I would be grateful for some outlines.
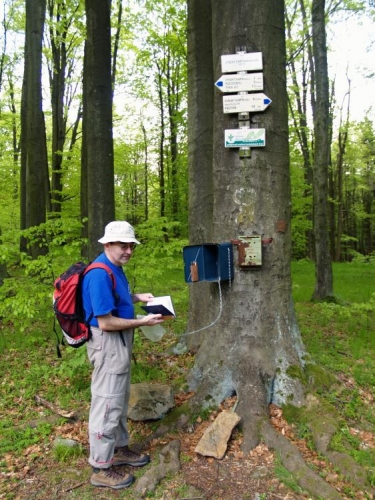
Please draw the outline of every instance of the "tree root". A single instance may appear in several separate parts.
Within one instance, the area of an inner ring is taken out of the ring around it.
[[[263,420],[261,427],[261,434],[264,441],[267,446],[278,454],[283,464],[293,476],[302,489],[308,492],[317,498],[324,498],[332,500],[342,500],[343,497],[323,479],[312,471],[306,464],[299,450],[285,437],[277,432],[268,420]]]
[[[354,485],[358,488],[366,491],[370,494],[375,495],[375,491],[368,482],[366,470],[357,463],[348,453],[333,451],[330,447],[330,443],[334,435],[339,429],[339,424],[340,420],[333,410],[327,405],[325,405],[322,413],[322,402],[313,397],[309,397],[307,409],[309,417],[309,426],[317,452],[327,457],[334,467],[338,469],[342,474],[346,478]],[[351,449],[350,443],[346,442],[347,451]]]
[[[174,440],[166,445],[160,452],[159,457],[159,464],[152,467],[139,479],[135,488],[135,492],[139,494],[143,498],[147,496],[150,493],[154,492],[159,482],[170,474],[173,474],[179,471],[181,466],[180,461],[180,440]]]

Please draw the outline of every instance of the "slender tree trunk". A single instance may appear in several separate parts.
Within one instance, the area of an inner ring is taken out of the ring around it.
[[[6,15],[4,12],[4,17],[2,21],[2,50],[0,58],[0,92],[1,92],[3,84],[3,79],[5,64],[7,57],[7,50],[8,28],[8,23],[6,19]]]
[[[344,191],[343,193],[344,185],[344,162],[348,137],[350,110],[350,98],[351,94],[350,85],[350,80],[349,85],[347,103],[345,124],[342,123],[342,108],[341,112],[338,142],[338,150],[336,163],[337,177],[337,198],[336,202],[337,208],[337,226],[336,235],[335,256],[335,260],[338,261],[342,260],[341,249],[341,239],[343,234],[344,222]]]
[[[336,200],[337,206],[337,223],[336,236],[335,257],[335,261],[338,262],[341,260],[341,240],[343,232],[343,208],[344,210],[343,201],[343,170],[344,166],[343,163],[345,151],[346,135],[345,131],[340,131],[338,140],[339,144],[339,148],[338,155],[336,163],[337,181],[337,196]]]
[[[9,94],[10,102],[10,108],[12,115],[12,136],[13,154],[14,176],[16,180],[16,173],[18,170],[18,165],[20,154],[21,146],[18,127],[17,112],[15,98],[13,81],[11,76],[9,76],[8,81],[9,86],[10,90]],[[18,183],[15,181],[13,192],[13,197],[15,201],[19,199],[19,192]]]
[[[122,26],[123,3],[122,0],[117,0],[117,9],[118,7],[117,16],[117,23],[115,35],[115,39],[113,52],[112,75],[112,90],[114,91],[115,87],[117,67],[117,60],[119,48],[120,38]]]
[[[52,52],[52,68],[50,76],[51,97],[52,109],[52,200],[51,209],[53,213],[57,214],[61,212],[62,194],[63,185],[62,176],[63,151],[66,137],[66,120],[64,114],[65,76],[66,70],[66,31],[61,31],[61,26],[66,26],[66,23],[61,23],[61,17],[65,16],[64,10],[61,12],[61,4],[57,2],[55,14],[54,9],[54,3],[49,0],[48,4],[50,20],[50,33]],[[60,24],[54,32],[52,27],[58,20]]]
[[[160,116],[160,125],[159,148],[159,181],[160,203],[160,216],[164,217],[166,213],[166,186],[165,163],[165,156],[164,152],[165,142],[165,127],[164,104],[162,84],[162,69],[157,62],[157,67],[158,71],[156,76],[157,80],[157,85],[159,102]]]
[[[172,109],[174,108],[169,104],[169,118],[171,134],[170,142],[171,158],[171,180],[170,184],[171,190],[171,215],[173,220],[178,220],[179,210],[179,201],[178,178],[178,138],[177,115],[177,109]],[[171,95],[167,98],[171,99]]]
[[[179,103],[180,99],[178,85],[178,72],[177,68],[180,63],[171,56],[170,49],[166,57],[167,97],[170,137],[170,155],[171,161],[170,180],[171,202],[171,216],[173,220],[178,220],[179,212],[179,200],[178,177],[178,162],[179,158],[178,143],[178,121]]]
[[[81,231],[81,238],[88,240],[89,236],[88,223],[88,217],[89,213],[88,206],[88,148],[87,144],[88,128],[87,107],[88,109],[87,100],[87,86],[86,84],[87,76],[86,65],[87,43],[86,41],[84,51],[83,89],[82,104],[82,133],[81,156],[81,174],[80,197],[80,214],[82,226]],[[89,259],[89,244],[82,246],[81,254],[84,259]]]
[[[143,135],[144,145],[144,181],[145,203],[145,219],[147,222],[149,215],[149,209],[148,204],[149,206],[148,195],[148,148],[147,135],[145,127],[143,123],[142,122],[141,127]]]
[[[296,65],[294,60],[295,54],[289,52],[289,58],[288,65],[290,69],[291,77],[293,84],[291,92],[295,95],[296,111],[291,103],[290,107],[290,112],[295,128],[303,158],[304,177],[306,186],[303,196],[309,198],[311,197],[312,185],[313,180],[312,175],[312,153],[310,149],[308,132],[307,113],[308,65],[311,42],[307,42],[307,49],[304,49],[304,55],[302,65],[302,70],[297,70]],[[312,229],[306,230],[306,256],[312,259],[314,255]],[[305,9],[302,1],[300,5],[304,27],[308,31]],[[286,16],[287,33],[289,40],[292,40],[291,23],[287,14]],[[297,76],[297,71],[302,74],[302,82],[300,87]],[[309,34],[306,30],[304,34],[306,40],[309,38]],[[306,216],[311,220],[312,218],[312,211]]]
[[[313,196],[315,255],[315,287],[313,295],[313,300],[324,300],[333,298],[333,279],[329,239],[328,216],[328,172],[330,156],[330,145],[329,92],[326,35],[325,24],[325,0],[313,0],[312,9],[312,28],[316,83],[316,108],[314,114],[314,129],[315,139]]]
[[[50,71],[51,102],[52,106],[52,202],[51,209],[53,213],[58,214],[61,212],[62,192],[63,187],[62,176],[63,151],[65,142],[66,132],[66,122],[64,114],[64,104],[65,84],[66,62],[67,53],[66,52],[66,14],[65,10],[59,2],[55,3],[48,0],[48,6],[50,22],[50,33],[52,53],[52,67]],[[65,18],[65,22],[61,21]],[[57,27],[55,28],[57,22]]]
[[[20,143],[21,147],[20,176],[20,230],[26,229],[27,225],[26,216],[26,174],[27,152],[27,111],[28,107],[27,98],[27,80],[25,76],[28,72],[28,61],[25,57],[24,66],[24,76],[22,85],[21,108],[21,128]],[[22,237],[20,239],[20,252],[27,252],[27,242],[26,238]]]
[[[365,215],[363,219],[362,228],[362,238],[361,252],[365,255],[370,255],[373,249],[372,224],[373,213],[374,199],[374,192],[373,169],[372,165],[369,164],[366,169],[365,177],[366,181],[367,179],[366,186],[363,193],[363,211]]]

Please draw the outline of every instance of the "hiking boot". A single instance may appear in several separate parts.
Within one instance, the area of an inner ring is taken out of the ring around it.
[[[119,448],[115,449],[115,452],[113,458],[113,465],[117,466],[122,465],[129,465],[135,467],[141,467],[147,465],[150,461],[149,455],[143,454],[139,454],[131,450],[130,450],[128,446],[126,446]]]
[[[134,477],[130,474],[124,474],[118,471],[111,467],[107,469],[100,469],[94,468],[93,473],[91,477],[91,484],[95,486],[102,487],[106,487],[114,489],[120,489],[129,487],[134,481]]]

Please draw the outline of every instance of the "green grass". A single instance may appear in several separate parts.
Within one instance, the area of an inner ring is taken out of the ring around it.
[[[332,263],[333,273],[334,293],[337,298],[344,302],[364,302],[368,301],[374,292],[375,274],[375,265],[372,263]],[[295,302],[303,302],[310,301],[314,291],[315,277],[314,278],[315,268],[314,263],[306,260],[295,262],[292,263],[292,271],[293,297]]]
[[[72,446],[67,445],[62,443],[57,443],[54,447],[53,451],[53,455],[56,461],[66,463],[71,463],[75,459],[80,457],[86,453],[84,449],[80,444]]]
[[[0,446],[2,453],[12,452],[17,454],[22,453],[23,450],[30,446],[44,441],[50,434],[52,430],[52,426],[48,424],[44,423],[35,428],[27,427],[15,428],[14,426],[1,429]]]
[[[374,432],[375,418],[373,407],[375,396],[375,295],[375,266],[370,263],[333,263],[334,290],[338,303],[311,303],[314,284],[314,264],[306,261],[292,263],[293,296],[300,330],[307,351],[312,361],[342,382],[316,388],[320,398],[335,409],[342,424],[331,442],[332,449],[349,452],[354,459],[367,470],[369,483],[375,484],[375,458],[373,449],[364,447],[360,439],[354,438],[348,431],[349,426],[364,432]],[[305,423],[297,418],[290,421],[297,425],[297,431],[302,433]]]

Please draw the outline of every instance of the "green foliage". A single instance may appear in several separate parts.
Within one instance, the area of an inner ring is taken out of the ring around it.
[[[114,138],[116,214],[136,224],[163,215],[170,221],[179,221],[174,229],[176,234],[187,236],[188,204],[187,137],[187,97],[186,30],[187,10],[185,0],[156,2],[142,0],[123,6],[123,17],[118,27],[118,5],[113,5],[111,21],[114,35],[119,34],[114,94]],[[286,3],[290,120],[290,163],[291,167],[293,258],[306,257],[312,222],[311,172],[307,171],[312,162],[313,131],[305,120],[310,114],[305,94],[310,93],[307,52],[311,38],[310,13],[311,5],[307,3],[305,19],[292,1]],[[63,157],[62,173],[63,177],[61,216],[66,228],[80,220],[81,132],[79,125],[77,138],[73,138],[74,124],[81,101],[83,42],[85,36],[84,5],[76,0],[62,8],[56,1],[47,12],[44,49],[45,63],[51,78],[54,74],[52,42],[58,47],[64,41],[67,61],[64,102],[67,133],[64,150],[57,153]],[[20,163],[19,159],[20,113],[24,42],[22,33],[25,28],[24,3],[6,1],[4,23],[10,41],[4,54],[4,77],[1,88],[0,143],[1,164],[0,169],[4,187],[0,204],[0,232],[4,242],[0,257],[0,262],[8,261],[11,254],[17,255],[18,239],[8,237],[20,223]],[[348,139],[344,161],[344,206],[350,217],[345,218],[341,240],[342,258],[350,260],[359,254],[369,255],[373,252],[370,235],[374,232],[374,208],[372,187],[374,180],[374,125],[369,115],[360,122],[347,124]],[[337,179],[338,138],[332,145],[332,201],[334,212],[334,226],[329,229],[335,234],[339,207]],[[44,102],[48,139],[52,133],[51,105],[49,99],[49,85],[42,89],[47,96]],[[335,7],[357,13],[365,10],[364,2],[346,2]],[[336,139],[339,131],[336,125],[332,135]],[[331,11],[326,20],[332,24]],[[298,94],[302,108],[297,107]],[[173,151],[174,139],[178,147]],[[47,140],[48,149],[53,141]],[[303,135],[306,140],[303,151]]]
[[[305,178],[305,173],[301,156],[298,152],[291,151],[291,162],[290,166],[291,170],[292,226],[292,259],[300,259],[306,256],[307,237],[308,232],[312,230],[312,222],[311,211],[312,197],[311,186],[308,185]]]

